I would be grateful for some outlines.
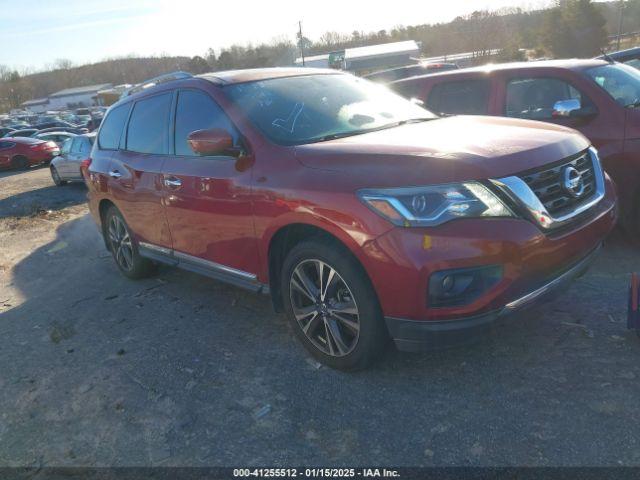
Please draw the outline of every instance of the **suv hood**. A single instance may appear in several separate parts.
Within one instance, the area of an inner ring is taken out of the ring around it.
[[[495,117],[460,116],[444,118],[377,131],[334,140],[295,147],[295,153],[299,161],[307,167],[333,171],[357,176],[371,186],[394,186],[445,183],[449,182],[504,177],[555,162],[584,150],[589,146],[588,140],[575,130],[546,123]]]

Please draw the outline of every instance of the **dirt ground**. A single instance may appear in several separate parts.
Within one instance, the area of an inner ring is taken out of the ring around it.
[[[471,346],[424,354],[405,354],[390,350],[372,370],[349,375],[321,367],[310,359],[289,332],[285,319],[273,313],[268,299],[199,276],[164,267],[155,278],[135,283],[120,276],[86,210],[84,185],[54,187],[46,168],[21,172],[0,172],[0,466],[119,466],[178,465],[189,466],[310,465],[481,466],[640,465],[640,387],[640,340],[625,328],[628,272],[640,270],[640,252],[615,233],[591,270],[554,302],[506,320],[485,339]]]

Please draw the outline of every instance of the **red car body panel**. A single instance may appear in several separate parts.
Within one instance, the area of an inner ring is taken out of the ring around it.
[[[294,225],[313,226],[337,238],[361,262],[374,287],[385,316],[424,321],[456,318],[495,310],[532,285],[583,257],[601,243],[615,222],[615,192],[607,176],[606,195],[588,217],[555,234],[544,233],[530,221],[521,218],[457,220],[432,228],[399,228],[373,212],[354,195],[359,188],[423,185],[501,177],[548,164],[585,150],[590,143],[578,132],[558,126],[512,119],[463,117],[442,119],[308,145],[282,146],[270,143],[229,100],[215,82],[194,78],[157,86],[152,92],[192,87],[207,93],[223,108],[246,142],[248,154],[239,158],[223,157],[215,160],[191,157],[142,155],[129,152],[100,150],[96,141],[87,178],[90,209],[97,223],[101,224],[101,203],[114,202],[134,231],[137,242],[146,242],[251,274],[262,284],[270,283],[269,250],[274,238],[282,229]],[[463,307],[429,309],[426,299],[428,277],[434,270],[492,264],[504,264],[504,280],[474,302]],[[226,81],[252,81],[251,72],[233,73]],[[174,191],[163,182],[173,177],[182,181],[182,187]],[[108,175],[114,169],[123,175],[117,180]],[[144,98],[144,92],[120,103]]]
[[[17,157],[22,157],[27,158],[29,166],[37,165],[51,161],[60,151],[58,146],[53,142],[44,141],[27,137],[5,137],[0,140],[3,142],[10,142],[13,146],[6,148],[0,148],[0,168],[11,168],[13,160]]]
[[[619,202],[622,214],[627,222],[635,221],[635,214],[640,195],[640,110],[626,108],[617,103],[610,95],[584,74],[582,70],[608,64],[602,60],[560,60],[557,61],[505,64],[474,68],[406,79],[391,84],[391,88],[400,89],[423,101],[428,98],[431,91],[436,85],[453,81],[484,78],[490,80],[490,91],[487,114],[493,116],[504,116],[506,111],[506,91],[508,82],[513,79],[542,77],[561,79],[578,89],[591,100],[598,110],[597,115],[591,119],[569,118],[554,118],[543,122],[572,128],[582,133],[597,149],[604,168],[609,173],[616,184]]]

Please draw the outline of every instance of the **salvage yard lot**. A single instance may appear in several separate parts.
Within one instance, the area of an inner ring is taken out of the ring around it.
[[[45,167],[24,172],[0,172],[0,464],[12,466],[111,465],[383,465],[640,465],[640,411],[638,404],[640,373],[640,340],[625,328],[628,271],[640,270],[640,252],[615,232],[592,269],[552,303],[508,319],[479,344],[424,354],[402,354],[392,350],[370,370],[353,374],[335,372],[312,361],[292,336],[283,317],[272,312],[269,299],[189,273],[162,267],[156,277],[135,283],[120,275],[87,212],[84,185],[55,188]]]

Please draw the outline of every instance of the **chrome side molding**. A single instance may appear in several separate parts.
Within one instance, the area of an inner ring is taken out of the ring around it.
[[[256,274],[247,272],[171,249],[146,242],[139,242],[138,245],[140,255],[153,260],[200,274],[256,292],[269,293],[269,286],[259,282]]]
[[[588,153],[591,159],[594,171],[595,185],[595,191],[591,198],[584,203],[578,205],[569,212],[557,217],[549,213],[543,204],[526,182],[517,176],[512,176],[496,179],[492,179],[491,182],[503,191],[513,201],[525,209],[535,223],[545,230],[550,230],[558,228],[566,224],[578,215],[592,208],[604,198],[605,194],[605,183],[603,170],[596,150],[590,146]]]

